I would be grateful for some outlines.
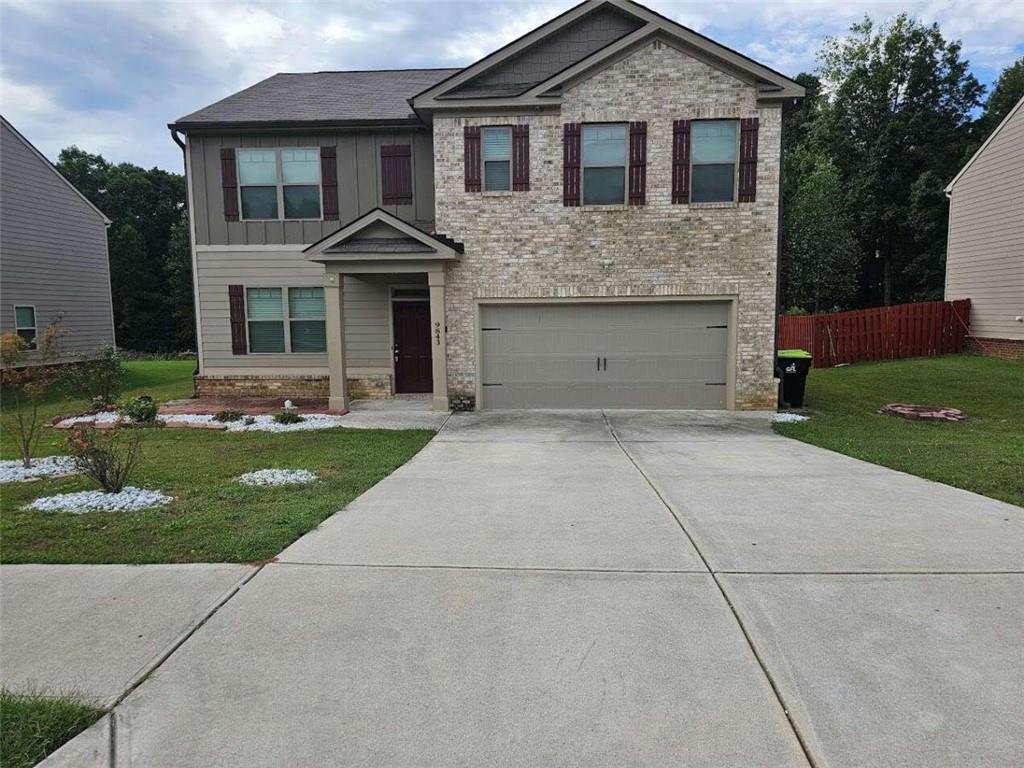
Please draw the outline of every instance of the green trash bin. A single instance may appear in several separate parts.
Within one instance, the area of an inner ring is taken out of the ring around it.
[[[804,404],[806,381],[812,362],[812,356],[808,351],[797,349],[790,349],[777,351],[777,366],[782,383],[782,397],[783,405],[792,408],[802,408]]]

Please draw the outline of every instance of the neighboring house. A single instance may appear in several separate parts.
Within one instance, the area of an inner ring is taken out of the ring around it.
[[[950,203],[945,292],[946,300],[971,298],[971,310],[969,347],[981,352],[1011,358],[1024,358],[1024,102],[1022,98],[946,188]]]
[[[279,74],[169,125],[184,141],[193,229],[200,367],[196,390],[201,394],[328,395],[336,408],[352,397],[431,392],[436,408],[770,408],[776,405],[774,366],[782,105],[804,95],[798,83],[628,0],[588,0],[465,69]]]
[[[108,219],[65,179],[49,161],[5,119],[0,116],[0,333],[17,332],[33,349],[37,333],[57,319],[67,334],[60,343],[63,361],[88,359],[104,346],[115,344],[107,245]],[[33,355],[29,352],[25,362],[32,363]]]

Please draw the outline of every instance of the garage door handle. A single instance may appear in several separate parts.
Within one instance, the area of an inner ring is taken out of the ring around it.
[[[598,372],[599,371],[601,370],[601,360],[599,355],[596,362]]]
[[[606,372],[607,368],[607,359],[605,356],[603,359],[603,368]]]

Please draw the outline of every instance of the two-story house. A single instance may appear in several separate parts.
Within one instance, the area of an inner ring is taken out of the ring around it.
[[[781,121],[783,105],[804,95],[797,82],[629,0],[588,0],[465,69],[279,74],[170,124],[185,150],[192,228],[199,345],[198,393],[204,394],[324,396],[338,409],[350,398],[431,392],[435,408],[770,408],[777,402],[773,367],[780,198]]]

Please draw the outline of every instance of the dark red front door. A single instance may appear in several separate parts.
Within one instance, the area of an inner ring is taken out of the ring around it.
[[[396,393],[432,393],[432,369],[430,339],[430,313],[429,302],[394,302],[393,307],[395,386]]]

